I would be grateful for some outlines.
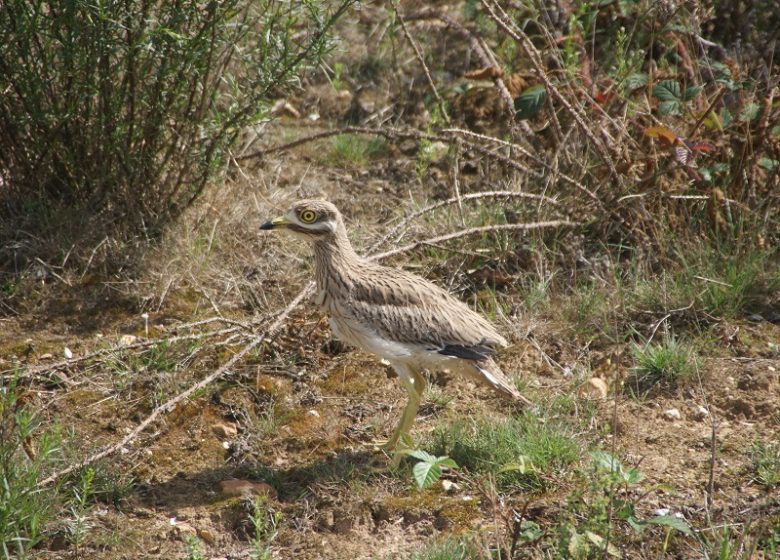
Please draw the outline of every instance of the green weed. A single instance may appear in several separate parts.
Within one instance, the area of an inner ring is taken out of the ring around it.
[[[205,560],[204,556],[199,539],[193,535],[187,535],[185,538],[186,553],[185,560]]]
[[[651,344],[634,344],[632,351],[635,364],[632,373],[632,377],[627,384],[633,389],[637,389],[643,393],[658,385],[675,387],[689,380],[697,371],[699,359],[695,349],[691,346],[670,335],[664,335],[662,342]]]
[[[7,384],[0,380],[0,550],[5,558],[26,558],[29,551],[43,540],[43,527],[53,517],[59,504],[59,486],[43,488],[38,483],[60,456],[61,436],[58,428],[43,429],[39,419],[23,401],[23,397],[15,380]]]
[[[780,485],[780,443],[775,442],[767,443],[762,441],[758,441],[753,444],[751,452],[752,462],[752,466],[754,473],[754,480],[763,487],[768,490]]]
[[[479,473],[490,473],[496,476],[497,486],[501,489],[515,489],[536,491],[546,489],[556,477],[564,474],[570,465],[580,457],[580,446],[568,428],[559,422],[549,419],[543,420],[529,412],[517,417],[498,422],[485,419],[471,422],[458,421],[434,432],[431,447],[436,455],[448,455],[463,469]]]
[[[370,160],[383,154],[386,150],[386,145],[384,139],[373,137],[369,137],[353,134],[343,134],[335,136],[331,139],[330,144],[331,149],[328,163],[339,165],[345,167],[360,167],[366,165]]]
[[[558,548],[571,558],[621,557],[615,542],[619,528],[629,528],[638,534],[652,526],[667,528],[667,537],[664,543],[664,549],[668,544],[668,537],[675,531],[687,535],[693,534],[689,526],[683,519],[668,515],[659,515],[646,519],[641,519],[636,510],[636,489],[645,476],[635,467],[624,467],[618,459],[607,452],[599,450],[591,453],[590,471],[580,473],[584,478],[584,485],[577,485],[569,497],[564,518],[557,528]]]
[[[253,560],[271,560],[272,556],[271,545],[276,538],[278,533],[278,527],[281,520],[282,513],[272,511],[268,506],[266,499],[261,497],[257,497],[254,502],[252,512],[249,517],[252,529],[252,534],[250,538],[251,549],[250,556]]]
[[[480,553],[477,547],[467,540],[463,539],[444,539],[428,545],[421,550],[408,557],[408,560],[480,560],[485,557]]]
[[[70,542],[76,547],[76,554],[78,557],[80,548],[84,541],[91,527],[88,517],[90,506],[90,502],[94,489],[93,484],[95,471],[92,467],[88,467],[82,474],[78,485],[73,488],[73,495],[71,507],[71,519],[68,524],[68,535]]]

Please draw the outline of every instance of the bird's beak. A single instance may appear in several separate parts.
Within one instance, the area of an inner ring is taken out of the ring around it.
[[[286,228],[291,224],[288,220],[283,217],[277,217],[271,221],[263,224],[260,227],[261,230],[270,230],[275,229]]]

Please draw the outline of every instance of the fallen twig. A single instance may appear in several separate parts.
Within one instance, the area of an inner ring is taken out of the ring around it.
[[[370,247],[368,252],[372,253],[390,239],[395,237],[395,242],[399,242],[409,224],[421,216],[427,214],[445,206],[456,204],[458,200],[457,196],[432,204],[412,213],[392,228],[381,238]],[[530,193],[511,191],[485,191],[481,192],[461,195],[460,200],[462,202],[487,198],[517,198],[537,200],[559,207],[560,205],[555,199],[542,195]]]
[[[160,416],[173,410],[178,404],[224,375],[247,354],[277,332],[288,316],[312,291],[314,284],[310,282],[287,306],[278,316],[272,325],[263,333],[255,337],[238,352],[232,356],[230,360],[208,376],[159,406],[120,441],[101,450],[72,465],[58,471],[39,482],[38,486],[47,486],[66,475],[113,454],[118,452],[136,438]]]
[[[474,227],[461,230],[430,238],[419,240],[398,248],[369,257],[373,260],[380,260],[413,250],[426,244],[434,244],[473,235],[484,233],[493,233],[501,231],[525,231],[538,229],[568,227],[575,227],[583,224],[566,220],[558,220],[554,221],[550,221],[521,224],[502,224]]]

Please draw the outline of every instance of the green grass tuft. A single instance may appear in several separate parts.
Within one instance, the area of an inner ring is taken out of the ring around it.
[[[414,553],[409,558],[409,560],[479,560],[483,557],[475,546],[468,541],[462,540],[447,539],[435,542],[426,546],[424,549]]]
[[[665,336],[661,343],[651,344],[635,344],[632,349],[633,358],[635,363],[632,378],[628,383],[629,387],[637,389],[643,393],[658,385],[670,387],[675,387],[689,380],[695,373],[698,367],[699,358],[694,348],[672,336]]]
[[[752,466],[754,473],[754,480],[767,490],[775,487],[780,486],[780,445],[776,442],[770,443],[766,443],[762,441],[758,441],[753,444],[751,452],[752,460]]]
[[[504,491],[514,489],[536,491],[547,489],[552,477],[563,474],[580,456],[580,446],[568,427],[556,421],[542,419],[530,413],[503,421],[483,420],[469,422],[458,421],[435,431],[430,445],[436,455],[448,455],[463,469],[472,472],[495,475],[497,486]]]
[[[44,539],[43,529],[47,521],[52,519],[59,504],[59,487],[41,489],[39,482],[51,468],[60,455],[61,437],[58,429],[43,430],[39,419],[24,403],[24,397],[15,380],[8,384],[0,381],[0,555],[4,558],[26,558],[29,551]]]
[[[331,148],[330,159],[328,163],[339,165],[346,167],[366,165],[371,159],[379,156],[385,153],[386,149],[386,145],[383,139],[374,137],[368,138],[363,136],[352,134],[345,134],[332,137],[330,144]]]

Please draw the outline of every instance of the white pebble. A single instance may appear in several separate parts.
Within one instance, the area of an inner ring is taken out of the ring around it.
[[[664,417],[669,420],[676,421],[674,420],[679,420],[681,419],[681,415],[678,409],[674,408],[672,408],[665,411],[664,412]]]

